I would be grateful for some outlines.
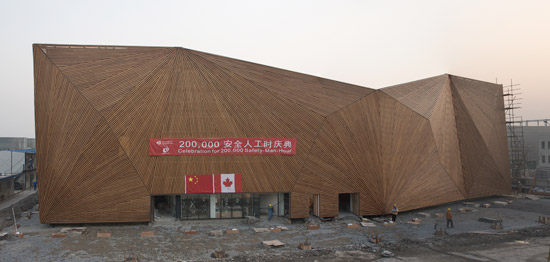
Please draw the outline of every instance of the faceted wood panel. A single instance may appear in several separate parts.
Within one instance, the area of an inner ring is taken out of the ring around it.
[[[383,170],[382,174],[385,188],[384,197],[386,214],[390,212],[393,204],[398,204],[401,210],[407,210],[463,199],[456,185],[445,171],[441,165],[429,121],[385,94],[380,96],[381,137]]]
[[[455,115],[450,84],[450,79],[448,76],[443,88],[431,115],[430,122],[435,142],[438,149],[439,158],[442,165],[445,170],[453,180],[464,197],[466,197],[462,167]]]
[[[106,134],[107,126],[101,116],[79,92],[64,75],[36,45],[34,49],[35,63],[35,103],[38,145],[37,149],[38,179],[40,187],[39,198],[41,207],[40,220],[44,223],[74,223],[130,221],[148,221],[149,195],[124,153],[120,149],[118,142],[112,133]],[[114,204],[113,199],[124,199],[120,203]],[[103,134],[100,139],[99,134]],[[129,204],[125,200],[134,204]]]
[[[277,94],[324,116],[336,111],[343,107],[372,92],[372,89],[365,88],[335,81],[308,75],[300,74],[286,70],[271,67],[209,54],[195,51],[192,52],[211,61],[235,73],[240,75],[249,81],[264,87]]]
[[[426,118],[430,118],[431,115],[442,89],[448,81],[448,75],[442,75],[402,84],[381,89],[385,93],[411,109]]]
[[[35,45],[35,99],[38,165],[40,181],[41,222],[57,223],[146,221],[150,219],[150,195],[185,193],[185,174],[242,173],[243,192],[291,192],[291,218],[308,217],[310,197],[320,194],[320,216],[338,216],[338,193],[359,193],[359,211],[363,216],[389,213],[394,202],[404,211],[461,199],[507,192],[510,187],[502,95],[498,85],[446,75],[394,86],[379,91],[275,68],[181,48],[116,47],[97,46]],[[148,156],[148,139],[152,137],[171,138],[262,137],[296,137],[297,155]]]

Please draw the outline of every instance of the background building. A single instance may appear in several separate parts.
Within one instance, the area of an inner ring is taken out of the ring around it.
[[[34,149],[36,145],[35,140],[34,138],[16,137],[0,137],[0,149]]]
[[[40,218],[42,223],[61,223],[151,221],[155,208],[169,212],[183,219],[215,218],[232,218],[264,213],[268,204],[274,204],[277,215],[287,215],[291,218],[305,218],[312,214],[322,217],[330,217],[349,212],[359,215],[388,214],[395,202],[404,211],[464,199],[505,193],[511,190],[504,112],[502,86],[446,74],[422,80],[376,90],[182,48],[60,45],[36,44],[34,50],[36,130],[39,183]],[[295,155],[150,155],[150,138],[240,138],[295,139]],[[228,193],[190,194],[187,176],[202,174],[241,174],[242,192]]]
[[[550,140],[550,119],[542,119],[540,120],[528,120],[518,121],[514,127],[517,133],[523,133],[523,141],[524,141],[526,165],[528,170],[522,181],[525,190],[531,190],[531,192],[536,193],[550,194],[550,150],[549,146]]]

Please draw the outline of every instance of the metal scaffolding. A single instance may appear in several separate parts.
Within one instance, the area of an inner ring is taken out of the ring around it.
[[[523,124],[523,120],[521,116],[517,116],[515,110],[521,108],[519,105],[521,104],[519,95],[521,95],[520,91],[519,84],[514,84],[512,80],[510,80],[510,85],[503,85],[504,107],[506,119],[507,133],[509,153],[510,165],[512,180],[512,185],[516,185],[519,180],[524,185],[529,185],[526,175],[527,175],[527,156],[524,143]]]

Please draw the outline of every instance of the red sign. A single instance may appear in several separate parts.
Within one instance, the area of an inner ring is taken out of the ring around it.
[[[186,175],[185,186],[186,184],[185,192],[186,194],[207,193],[237,193],[242,192],[241,178],[241,174],[212,174],[210,175]]]
[[[296,138],[227,138],[205,139],[186,138],[180,139],[165,139],[149,138],[149,155],[155,156],[166,155],[244,155],[248,154],[269,155],[292,155],[296,154]]]

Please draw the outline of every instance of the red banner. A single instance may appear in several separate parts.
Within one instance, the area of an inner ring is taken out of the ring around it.
[[[166,155],[246,155],[250,154],[267,155],[292,155],[296,154],[296,138],[227,138],[205,139],[186,138],[180,139],[165,139],[149,138],[149,155],[155,156]]]
[[[208,175],[186,175],[185,186],[186,184],[185,192],[186,194],[209,193],[238,193],[242,192],[241,174],[212,174]]]

